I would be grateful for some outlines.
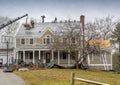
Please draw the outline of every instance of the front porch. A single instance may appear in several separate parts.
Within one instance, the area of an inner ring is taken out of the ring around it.
[[[70,65],[75,63],[75,62],[69,55],[65,54],[65,52],[61,50],[58,51],[54,50],[20,50],[16,52],[16,62],[17,64],[19,60],[21,60],[27,63],[33,62],[31,63],[36,64],[38,63],[38,60],[40,60],[44,63],[51,63],[49,62],[53,61],[56,63],[54,64],[63,65]]]

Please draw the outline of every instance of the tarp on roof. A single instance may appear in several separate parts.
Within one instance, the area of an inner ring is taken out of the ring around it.
[[[110,47],[111,45],[110,41],[108,40],[90,40],[89,43],[91,45],[99,47]]]

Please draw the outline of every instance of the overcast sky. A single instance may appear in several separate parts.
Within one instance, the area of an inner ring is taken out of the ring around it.
[[[120,0],[0,0],[0,16],[7,16],[13,18],[21,16],[27,13],[29,16],[30,17],[36,18],[40,20],[42,15],[45,15],[46,17],[45,21],[50,21],[54,20],[54,17],[57,17],[59,21],[60,20],[65,20],[71,18],[69,19],[75,20],[73,19],[79,20],[80,15],[85,15],[86,21],[90,21],[96,18],[98,18],[110,16],[114,16],[116,18],[120,18]]]

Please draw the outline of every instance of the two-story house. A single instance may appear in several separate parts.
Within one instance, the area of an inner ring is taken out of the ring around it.
[[[75,61],[69,56],[64,53],[64,50],[55,50],[52,48],[51,48],[49,44],[53,42],[54,42],[55,38],[54,34],[54,30],[60,26],[63,26],[64,24],[64,22],[53,23],[49,22],[46,22],[42,23],[34,23],[33,26],[26,25],[22,25],[19,29],[15,36],[15,46],[14,53],[17,64],[20,61],[18,60],[23,60],[25,62],[30,63],[28,62],[33,62],[33,64],[36,64],[38,60],[40,60],[44,63],[50,63],[50,61],[54,60],[55,63],[59,65],[70,65],[75,64]],[[88,55],[87,60],[87,64],[92,68],[103,69],[107,70],[108,69],[112,69],[112,56],[110,51],[103,51],[107,49],[102,49],[100,55],[103,55],[101,56],[100,56],[97,54]],[[106,46],[105,48],[107,48]]]

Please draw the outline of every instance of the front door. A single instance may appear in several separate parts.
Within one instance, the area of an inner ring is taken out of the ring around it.
[[[46,63],[50,63],[50,53],[46,53]]]

